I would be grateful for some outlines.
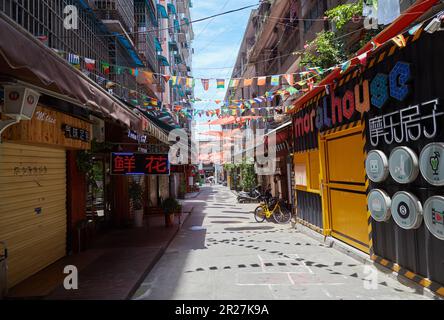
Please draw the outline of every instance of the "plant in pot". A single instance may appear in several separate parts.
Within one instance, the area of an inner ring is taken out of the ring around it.
[[[183,183],[180,185],[178,197],[180,199],[185,199],[185,195],[187,191],[186,185],[187,184]]]
[[[161,206],[165,215],[165,223],[168,228],[174,224],[174,217],[175,215],[181,207],[178,201],[174,198],[168,198],[162,202]]]
[[[144,192],[142,186],[137,182],[136,181],[132,181],[129,186],[129,196],[132,203],[132,205],[134,217],[135,226],[138,227],[143,227],[144,199]]]

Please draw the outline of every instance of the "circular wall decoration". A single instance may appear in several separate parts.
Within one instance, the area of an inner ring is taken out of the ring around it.
[[[426,181],[435,186],[444,186],[444,143],[430,143],[421,151],[420,158],[420,170],[422,175]]]
[[[385,191],[379,189],[375,189],[369,192],[367,199],[369,210],[373,219],[378,222],[385,222],[389,220],[391,216],[391,199]]]
[[[365,163],[366,171],[368,178],[372,181],[377,183],[382,182],[388,177],[389,172],[388,167],[389,169],[389,162],[387,156],[381,151],[377,150],[373,150],[368,153],[367,158]]]
[[[392,150],[390,155],[389,162],[389,168],[390,174],[395,181],[401,184],[405,184],[413,182],[417,178],[419,171],[419,161],[417,156],[414,151],[407,147],[397,147]]]
[[[422,217],[423,211],[422,206],[417,197],[410,193],[402,191],[395,193],[392,199],[391,208],[391,213],[395,221],[401,228],[409,230],[410,229],[418,229],[422,222]]]
[[[444,240],[444,197],[440,196],[433,196],[426,201],[424,205],[424,220],[427,227],[430,232],[436,237],[441,240]]]

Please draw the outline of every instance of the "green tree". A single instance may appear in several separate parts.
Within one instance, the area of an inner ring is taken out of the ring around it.
[[[346,57],[344,53],[343,47],[343,43],[337,39],[335,33],[331,31],[323,31],[318,33],[316,38],[311,42],[308,45],[309,48],[313,48],[313,50],[307,50],[304,54],[301,60],[301,65],[308,68],[313,67],[320,67],[325,69],[338,64],[342,63]]]
[[[241,174],[241,186],[244,191],[248,191],[250,190],[256,186],[256,175],[255,173],[254,164],[248,163],[244,161],[240,166]]]
[[[363,0],[359,0],[354,3],[349,3],[338,6],[326,11],[326,15],[329,19],[329,20],[334,22],[337,30],[341,30],[354,16],[361,16],[363,11]]]

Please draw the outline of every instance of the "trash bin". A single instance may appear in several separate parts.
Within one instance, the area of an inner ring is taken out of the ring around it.
[[[8,253],[7,249],[6,244],[5,242],[0,241],[0,291],[0,299],[3,299],[7,294],[7,259]]]

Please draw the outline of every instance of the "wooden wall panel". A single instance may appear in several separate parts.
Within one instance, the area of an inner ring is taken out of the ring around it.
[[[92,143],[66,137],[62,126],[66,124],[72,127],[88,131],[91,137],[92,131],[92,124],[88,122],[48,108],[41,106],[37,106],[37,107],[32,120],[28,121],[23,120],[19,123],[8,128],[2,135],[3,141],[11,141],[30,144],[48,145],[70,149],[90,149]]]

